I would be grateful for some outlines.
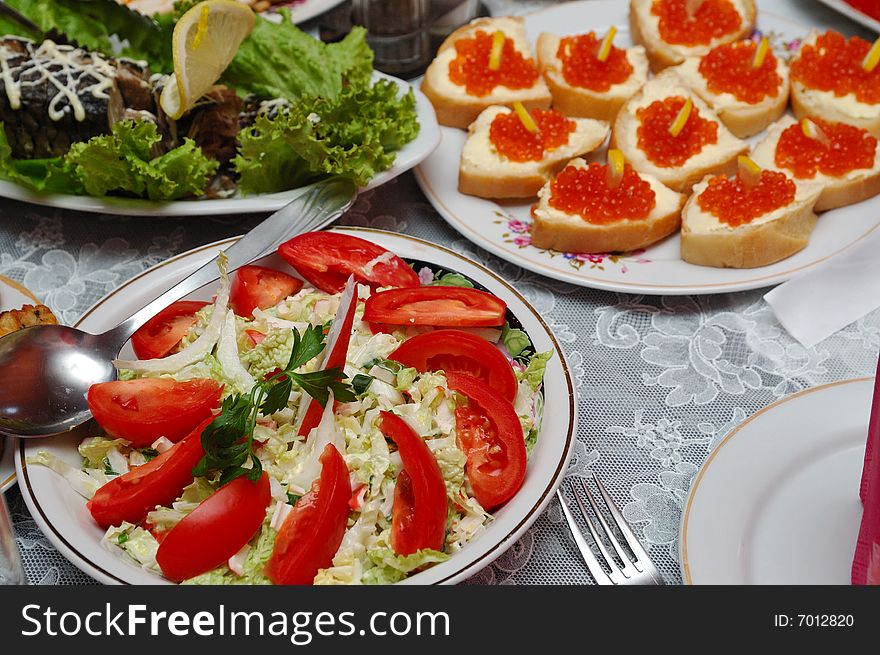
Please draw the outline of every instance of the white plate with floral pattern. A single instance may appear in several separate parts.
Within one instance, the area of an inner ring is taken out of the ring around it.
[[[533,201],[496,202],[462,194],[458,190],[458,163],[467,132],[442,126],[440,147],[416,171],[417,180],[431,203],[448,223],[471,241],[500,257],[522,267],[552,278],[584,286],[621,292],[659,295],[706,294],[731,292],[775,285],[838,254],[862,240],[880,225],[880,198],[823,214],[807,248],[787,259],[772,265],[754,269],[724,269],[696,266],[680,260],[678,234],[637,252],[608,254],[566,253],[541,249],[530,244],[530,211]],[[525,26],[532,43],[542,31],[563,35],[593,30],[602,34],[613,24],[619,29],[615,44],[622,47],[631,45],[626,3],[613,0],[586,0],[558,5],[525,15]],[[790,11],[769,0],[758,1],[758,30],[752,37],[768,36],[778,56],[788,57],[799,45],[799,40],[811,29],[782,15]],[[603,148],[595,156],[604,161],[605,152]]]
[[[544,378],[544,418],[535,447],[530,456],[524,484],[512,500],[499,509],[485,531],[446,561],[408,578],[408,582],[419,584],[449,584],[459,582],[486,566],[516,542],[548,505],[567,468],[576,438],[577,406],[573,383],[564,354],[553,334],[536,309],[505,280],[488,269],[448,249],[409,236],[362,228],[335,228],[372,241],[408,259],[421,261],[436,269],[459,272],[503,299],[529,336],[537,352],[553,350]],[[99,581],[110,584],[156,584],[165,581],[110,552],[99,544],[104,531],[93,521],[82,498],[62,478],[46,467],[25,464],[28,457],[43,449],[79,468],[78,440],[61,436],[46,440],[23,439],[14,454],[21,492],[36,523],[57,549],[78,568]],[[76,326],[91,332],[102,332],[118,323],[236,240],[231,239],[203,246],[160,263],[114,290],[85,313]],[[256,262],[294,273],[280,257],[271,254]],[[209,300],[217,287],[213,283],[187,297]],[[132,354],[128,344],[122,353]]]
[[[0,312],[21,308],[25,304],[36,304],[40,302],[30,291],[20,284],[4,276],[0,276]],[[0,436],[0,493],[4,492],[15,484],[16,480],[14,461],[14,454],[16,443],[15,438]]]
[[[680,547],[682,574],[686,584],[849,584],[851,566],[862,513],[859,490],[874,384],[873,377],[834,383],[808,389],[781,399],[740,424],[718,444],[693,482],[682,519]]]

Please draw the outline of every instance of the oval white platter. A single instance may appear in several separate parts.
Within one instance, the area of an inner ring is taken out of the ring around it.
[[[0,179],[0,198],[7,198],[55,208],[89,212],[121,215],[162,217],[177,216],[204,216],[276,211],[306,191],[310,186],[305,186],[278,193],[234,197],[221,199],[181,200],[164,202],[118,197],[96,197],[34,192],[12,182]],[[417,117],[420,127],[418,136],[397,152],[393,167],[376,175],[363,190],[372,189],[393,179],[417,165],[432,153],[440,141],[439,128],[432,105],[418,89],[414,89],[415,93]],[[405,94],[412,88],[410,84],[397,78],[376,72],[374,78],[387,78],[399,85],[401,94]]]
[[[536,519],[550,501],[566,470],[576,436],[577,405],[571,377],[562,351],[552,332],[534,308],[508,283],[490,270],[448,249],[408,236],[361,228],[336,228],[375,242],[405,258],[420,260],[447,271],[458,271],[505,300],[532,340],[537,352],[554,350],[546,371],[544,420],[538,440],[529,461],[524,485],[513,499],[495,513],[495,519],[481,535],[447,561],[411,577],[406,581],[415,584],[456,583],[486,566],[515,542]],[[75,466],[81,466],[77,439],[58,437],[45,440],[21,440],[15,459],[21,492],[32,515],[42,531],[62,554],[87,574],[104,583],[155,584],[164,581],[101,547],[100,542],[103,532],[93,521],[85,506],[86,501],[72,490],[62,478],[45,467],[25,464],[28,456],[45,449]],[[232,243],[234,239],[203,246],[168,260],[137,276],[111,293],[86,312],[76,326],[91,332],[100,332],[115,325]],[[296,274],[278,255],[268,255],[257,262]],[[207,300],[212,297],[216,284],[211,284],[188,297]],[[131,352],[128,344],[123,352]]]
[[[40,302],[34,294],[20,284],[4,276],[0,276],[0,312],[21,308],[25,304],[36,304]],[[16,483],[16,478],[14,462],[14,453],[16,449],[17,442],[16,438],[0,435],[0,493],[4,492]]]
[[[682,576],[686,584],[849,584],[851,566],[862,513],[859,491],[875,379],[867,378],[814,387],[786,397],[753,415],[727,435],[716,447],[694,481],[683,513],[680,544]]]
[[[880,197],[855,205],[823,213],[807,248],[787,259],[772,265],[754,269],[723,269],[692,265],[680,259],[678,234],[642,251],[620,254],[565,253],[540,249],[531,245],[529,234],[531,200],[497,202],[463,194],[458,191],[458,163],[466,135],[464,130],[441,126],[442,139],[439,147],[416,171],[417,180],[431,203],[448,223],[465,237],[499,257],[524,268],[572,284],[613,291],[657,295],[711,294],[745,290],[775,285],[840,253],[865,238],[880,225]],[[532,44],[542,31],[563,35],[593,30],[601,34],[613,25],[619,29],[615,42],[619,47],[631,46],[627,3],[614,0],[585,0],[555,5],[525,16],[525,26]],[[811,28],[788,16],[798,12],[795,3],[759,0],[757,29],[768,36],[777,54],[785,56]],[[604,161],[605,151],[603,147],[594,157]]]

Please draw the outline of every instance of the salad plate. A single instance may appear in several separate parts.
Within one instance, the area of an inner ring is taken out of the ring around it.
[[[0,179],[0,197],[56,208],[79,211],[122,215],[163,217],[180,216],[203,216],[237,214],[253,212],[270,212],[279,209],[306,191],[310,187],[306,186],[276,193],[213,199],[181,200],[165,202],[109,196],[99,197],[34,192],[18,184]],[[390,169],[377,173],[363,190],[368,190],[384,184],[416,166],[431,154],[440,142],[440,130],[431,102],[417,89],[413,89],[415,95],[417,119],[420,127],[418,135],[396,153],[394,164]],[[374,79],[390,79],[399,86],[401,95],[406,93],[413,87],[407,82],[376,71]]]
[[[686,584],[849,584],[852,560],[862,512],[859,487],[875,379],[866,377],[810,388],[784,398],[762,410],[738,426],[718,444],[694,480],[683,513],[680,544],[682,576]]]
[[[20,284],[0,274],[0,312],[20,308],[26,304],[39,304],[39,301],[34,294]],[[16,439],[0,435],[0,493],[4,492],[15,484],[16,480],[14,461],[14,453],[16,445]]]
[[[543,420],[527,465],[523,485],[514,497],[493,513],[493,520],[448,559],[403,580],[415,584],[457,583],[489,564],[520,537],[550,501],[566,470],[576,435],[576,397],[564,354],[554,336],[539,314],[518,291],[498,275],[452,251],[412,237],[363,228],[336,228],[333,232],[357,236],[388,249],[416,266],[426,266],[433,272],[458,273],[506,302],[511,325],[518,323],[531,340],[535,352],[551,352],[543,378]],[[16,466],[24,499],[41,529],[65,557],[100,582],[123,584],[154,584],[166,580],[101,545],[105,531],[96,524],[86,507],[86,501],[61,477],[47,467],[26,463],[41,450],[77,468],[83,463],[77,448],[79,440],[60,437],[49,440],[26,440],[16,450]],[[126,318],[157,294],[217,255],[218,251],[232,243],[234,239],[206,245],[163,262],[116,289],[85,313],[76,327],[93,332],[102,331]],[[292,270],[275,253],[255,262],[278,270]],[[191,295],[190,299],[209,300],[216,291],[216,285],[209,285]],[[121,356],[131,355],[130,343]]]
[[[864,12],[852,3],[842,0],[817,0],[828,7],[857,22],[869,29],[875,32],[880,32],[880,21]]]
[[[692,265],[680,259],[679,235],[674,235],[644,250],[627,253],[580,253],[545,250],[531,245],[530,232],[532,200],[496,202],[458,192],[458,164],[467,133],[455,128],[441,127],[442,140],[435,153],[417,168],[416,177],[427,198],[443,218],[466,238],[497,256],[524,268],[551,278],[582,286],[619,292],[659,295],[694,295],[733,292],[778,284],[835,256],[846,256],[844,251],[863,240],[880,225],[880,197],[822,214],[808,247],[792,256],[772,265],[751,269],[726,269]],[[532,44],[542,32],[563,35],[593,30],[602,35],[613,24],[618,30],[615,42],[620,48],[632,45],[627,13],[628,3],[606,0],[586,0],[559,4],[525,15],[525,27]],[[798,3],[780,3],[769,0],[758,0],[757,31],[768,37],[778,56],[788,59],[811,28],[809,12]],[[605,161],[605,147],[586,159]],[[755,143],[763,137],[762,133],[751,139]]]

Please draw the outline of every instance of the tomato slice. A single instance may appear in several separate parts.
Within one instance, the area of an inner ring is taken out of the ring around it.
[[[125,381],[117,381],[95,384],[90,387],[87,397],[89,408],[97,422],[111,435],[129,440],[134,448],[147,447],[161,436],[175,442],[187,435],[197,423],[210,416],[213,408],[218,407],[223,386],[211,379],[197,379],[181,382],[166,378],[145,378]]]
[[[261,527],[271,498],[269,476],[264,472],[256,483],[244,477],[239,477],[224,485],[202,502],[167,533],[156,552],[156,560],[166,578],[173,581],[182,581],[209,571],[221,565],[242,549]]]
[[[488,511],[509,500],[519,489],[524,481],[527,457],[523,432],[519,419],[511,403],[484,382],[468,375],[453,372],[446,375],[450,388],[468,397],[470,404],[456,409],[456,429],[458,443],[467,456],[466,473],[478,501]]]
[[[392,289],[372,294],[366,301],[363,321],[401,325],[428,325],[438,327],[487,327],[504,325],[507,304],[492,294],[475,289],[450,286],[426,286],[428,287]]]
[[[231,285],[230,294],[230,304],[236,315],[248,318],[252,318],[254,309],[265,309],[276,305],[289,296],[299,291],[303,285],[302,281],[287,274],[270,268],[254,265],[246,265],[237,270]]]
[[[337,293],[342,290],[349,276],[353,275],[357,282],[375,287],[419,287],[420,281],[417,274],[404,260],[379,245],[350,235],[328,232],[310,232],[293,238],[280,246],[279,253],[298,273],[320,290],[330,293]]]
[[[354,317],[357,305],[356,286],[353,282],[350,286],[347,284],[328,335],[326,348],[328,353],[323,362],[323,369],[337,368],[344,369],[353,326]],[[323,413],[323,408],[316,400],[312,399],[298,431],[298,435],[307,437],[310,431],[319,424]]]
[[[349,500],[352,494],[349,473],[343,458],[333,444],[328,444],[321,455],[322,471],[319,479],[314,482],[309,492],[300,498],[282,525],[275,539],[273,551],[266,567],[267,575],[273,583],[291,585],[311,585],[320,569],[329,567],[343,537],[349,512]]]
[[[406,341],[389,355],[388,359],[397,361],[420,372],[433,371],[456,372],[468,374],[484,381],[510,402],[515,401],[518,386],[513,369],[507,358],[500,350],[487,340],[462,330],[444,329],[418,335]]]
[[[394,552],[400,555],[408,555],[426,548],[442,551],[445,537],[448,509],[446,489],[442,474],[435,458],[423,439],[402,418],[383,410],[380,414],[380,430],[394,441],[398,448],[404,467],[396,482],[392,512],[392,528],[391,545]]]
[[[131,340],[135,354],[140,359],[152,359],[164,357],[174,348],[187,333],[190,327],[196,323],[195,313],[209,303],[200,301],[177,301],[159,312],[134,333]]]
[[[208,418],[199,423],[187,436],[168,450],[146,463],[133,469],[127,473],[111,480],[100,488],[88,502],[87,507],[95,521],[103,528],[120,525],[124,521],[137,524],[158,505],[168,506],[179,497],[184,487],[194,481],[192,470],[205,454],[201,442],[201,432],[214,418]]]

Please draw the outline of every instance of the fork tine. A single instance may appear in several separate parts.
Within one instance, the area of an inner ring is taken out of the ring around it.
[[[658,584],[665,584],[662,578],[645,550],[636,537],[628,523],[613,501],[604,485],[593,472],[592,477],[598,489],[609,512],[614,520],[617,527],[627,542],[628,546],[636,558],[635,567],[650,574]]]
[[[581,480],[581,485],[594,512],[602,526],[609,540],[620,559],[623,565],[623,573],[628,577],[632,577],[642,571],[640,568],[634,565],[629,556],[624,550],[600,509],[594,495],[589,488],[585,480]]]
[[[613,581],[618,582],[620,578],[626,577],[621,571],[617,563],[607,549],[597,530],[595,525],[588,512],[579,494],[575,490],[574,497],[576,502],[581,512],[583,518],[593,539],[611,571],[609,576]]]
[[[602,567],[589,545],[584,538],[567,504],[562,495],[561,490],[557,490],[556,494],[564,515],[576,544],[587,567],[597,584],[602,585],[612,585],[614,583]]]

